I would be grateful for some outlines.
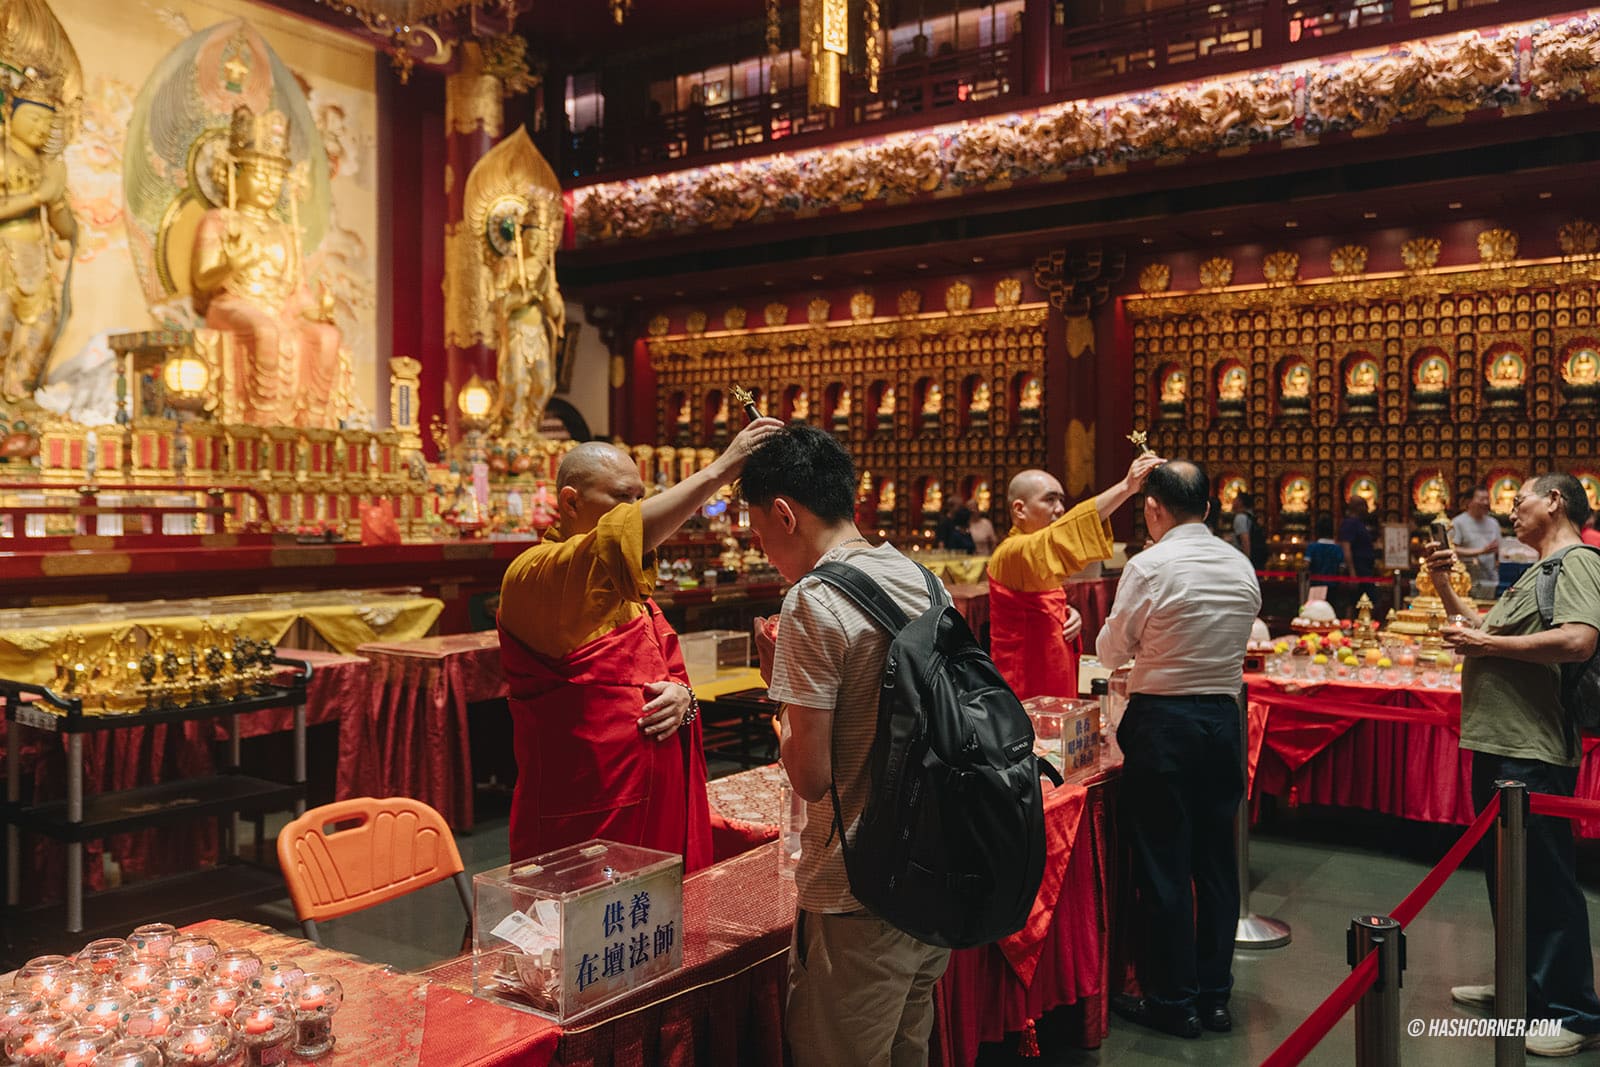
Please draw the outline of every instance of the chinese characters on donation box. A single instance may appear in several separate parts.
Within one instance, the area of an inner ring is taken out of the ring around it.
[[[616,999],[683,967],[682,858],[676,855],[604,841],[593,841],[475,876],[474,990],[478,994],[536,1010],[564,1021]]]

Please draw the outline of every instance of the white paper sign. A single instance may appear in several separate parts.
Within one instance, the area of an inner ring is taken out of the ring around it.
[[[1384,566],[1393,570],[1405,570],[1411,566],[1410,531],[1405,524],[1385,524],[1383,528]]]

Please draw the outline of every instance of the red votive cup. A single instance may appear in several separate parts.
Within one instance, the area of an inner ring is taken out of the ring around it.
[[[81,950],[75,958],[78,968],[84,972],[99,976],[108,975],[124,965],[135,961],[136,955],[134,949],[122,938],[104,938],[92,941]]]
[[[211,1012],[225,1019],[230,1019],[240,1002],[247,998],[249,991],[242,987],[213,981],[192,995],[187,1004],[187,1009],[191,1011]]]
[[[59,985],[71,978],[76,972],[76,966],[68,957],[59,955],[46,955],[31,959],[17,970],[13,983],[14,988],[43,997],[49,997]]]
[[[216,1014],[208,1012],[187,1012],[177,1018],[163,1039],[162,1046],[168,1067],[220,1067],[235,1060],[235,1038],[230,1024]]]
[[[100,1052],[94,1063],[94,1067],[164,1067],[164,1059],[158,1047],[149,1041],[137,1038],[124,1038]]]
[[[221,984],[244,987],[262,971],[263,964],[259,956],[249,950],[240,948],[229,948],[222,951],[211,966],[210,972],[214,981]]]
[[[142,959],[136,962],[120,968],[113,973],[113,980],[137,998],[145,996],[155,991],[168,973],[166,965],[162,962],[146,959]]]
[[[119,1030],[121,1023],[121,1016],[134,1002],[135,997],[115,982],[103,982],[96,985],[84,1002],[78,1017],[83,1024],[101,1026],[113,1031]]]
[[[297,1029],[294,1011],[286,1000],[263,997],[252,997],[240,1003],[231,1020],[234,1031],[245,1050],[244,1067],[270,1067],[287,1062],[294,1045]]]
[[[221,950],[217,942],[210,938],[198,935],[180,935],[173,942],[168,955],[168,966],[174,969],[201,972],[207,971],[220,955]]]
[[[174,1017],[172,1009],[158,996],[147,996],[134,1002],[122,1015],[121,1030],[124,1036],[137,1037],[158,1042],[171,1027]]]
[[[79,1025],[65,1032],[58,1042],[58,1053],[62,1067],[94,1067],[98,1062],[99,1054],[118,1040],[115,1030],[96,1025],[85,1026]]]
[[[281,999],[286,999],[295,985],[305,974],[303,967],[291,960],[275,960],[264,963],[262,970],[250,983],[253,994]]]
[[[59,1045],[62,1036],[74,1027],[74,1020],[55,1012],[41,1011],[22,1017],[6,1036],[5,1051],[11,1062],[21,1067],[47,1067],[60,1062]]]

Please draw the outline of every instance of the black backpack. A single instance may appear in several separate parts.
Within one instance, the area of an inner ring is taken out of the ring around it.
[[[830,783],[834,809],[833,832],[839,835],[852,894],[876,915],[920,941],[953,949],[987,944],[1023,928],[1042,881],[1045,847],[1041,775],[1062,784],[1056,768],[1033,753],[1033,727],[1022,705],[948,599],[938,579],[922,567],[930,597],[930,610],[909,622],[899,605],[859,569],[830,561],[810,573],[844,593],[891,636],[880,689],[876,733],[868,763],[871,786],[852,842],[845,834],[836,785]]]
[[[1561,664],[1562,705],[1578,728],[1584,731],[1600,731],[1600,642],[1587,662]],[[1582,550],[1600,553],[1600,549],[1584,544],[1563,549],[1535,565],[1541,569],[1535,583],[1536,603],[1545,629],[1553,627],[1556,584],[1562,571],[1564,558],[1571,551]]]

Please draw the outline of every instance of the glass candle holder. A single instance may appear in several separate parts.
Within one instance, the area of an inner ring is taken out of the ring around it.
[[[85,1026],[79,1025],[62,1034],[57,1047],[61,1067],[92,1067],[99,1063],[98,1057],[101,1052],[118,1041],[116,1030],[94,1025]]]
[[[211,1012],[225,1019],[230,1019],[241,1002],[248,997],[249,991],[244,987],[224,984],[213,981],[192,995],[187,1004],[188,1010]]]
[[[206,978],[197,972],[170,971],[151,989],[151,994],[159,998],[167,1005],[175,1010],[187,1004],[191,997],[209,984]]]
[[[48,997],[58,985],[71,978],[76,971],[76,966],[68,957],[59,955],[46,955],[31,959],[17,970],[13,983],[14,988],[43,997]]]
[[[104,938],[92,941],[79,951],[75,959],[80,970],[95,975],[108,975],[125,964],[134,962],[136,958],[135,950],[122,938]]]
[[[169,967],[175,969],[206,972],[222,953],[218,943],[210,938],[198,935],[180,935],[172,943],[167,960]]]
[[[162,960],[166,959],[177,936],[176,926],[166,923],[152,923],[139,926],[129,936],[127,940],[129,945],[140,958]]]
[[[160,1050],[156,1045],[144,1039],[132,1038],[123,1038],[100,1052],[94,1063],[95,1067],[164,1067],[164,1059]]]
[[[79,1013],[79,1020],[86,1025],[97,1025],[115,1031],[121,1026],[121,1016],[134,1002],[134,996],[114,982],[103,982],[94,987]]]
[[[211,966],[211,976],[215,982],[226,985],[245,987],[262,971],[263,964],[259,956],[249,950],[240,948],[229,948],[222,951]]]
[[[132,1003],[121,1017],[121,1030],[124,1036],[137,1037],[159,1042],[171,1027],[175,1012],[158,996],[146,996]]]
[[[100,984],[91,975],[80,972],[61,981],[48,994],[51,1009],[73,1018],[79,1017],[90,999]]]
[[[253,994],[282,999],[287,999],[295,984],[305,975],[303,968],[292,960],[273,960],[263,964],[262,970],[250,983]]]
[[[0,1062],[10,1062],[5,1052],[5,1037],[23,1020],[43,1010],[45,1005],[41,999],[31,992],[20,989],[12,989],[0,994]]]
[[[57,1061],[61,1036],[74,1027],[74,1020],[55,1012],[41,1011],[22,1017],[6,1036],[5,1051],[10,1060],[21,1067],[39,1067]]]
[[[295,1011],[297,1024],[297,1036],[294,1051],[297,1056],[310,1059],[322,1055],[331,1049],[335,1042],[332,1024],[332,1017],[342,1004],[343,993],[341,984],[332,976],[321,973],[307,973],[292,987],[290,1001]]]
[[[142,959],[134,963],[126,965],[113,972],[113,980],[136,997],[142,997],[155,991],[168,973],[165,963],[146,959]]]
[[[235,1036],[228,1022],[215,1014],[207,1012],[188,1012],[176,1018],[164,1038],[162,1046],[168,1067],[217,1067],[234,1061]]]
[[[243,1067],[268,1067],[286,1062],[294,1045],[297,1029],[294,1011],[286,1000],[252,996],[239,1004],[231,1020],[234,1031],[245,1051]]]

